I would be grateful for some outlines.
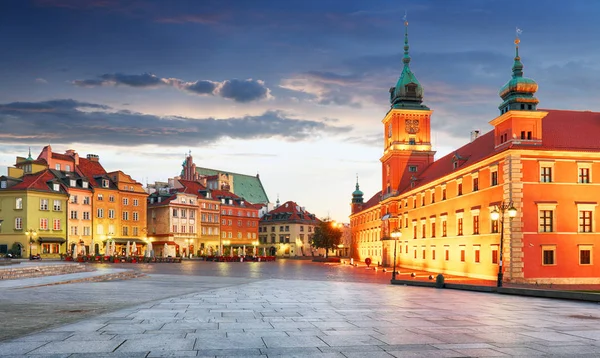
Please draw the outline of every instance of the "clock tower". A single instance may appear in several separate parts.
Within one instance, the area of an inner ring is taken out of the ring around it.
[[[408,39],[408,22],[405,21],[404,55],[403,60],[404,67],[395,87],[390,87],[390,98],[391,108],[382,121],[384,125],[384,152],[380,160],[382,164],[382,190],[383,198],[394,196],[398,191],[415,184],[418,177],[433,161],[435,152],[431,150],[431,141],[430,118],[433,111],[423,104],[423,88],[410,69],[409,65],[410,61]]]

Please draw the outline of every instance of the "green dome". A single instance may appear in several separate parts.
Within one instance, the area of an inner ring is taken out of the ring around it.
[[[427,107],[421,104],[423,100],[423,89],[421,85],[414,74],[410,69],[409,64],[411,59],[409,55],[408,34],[408,22],[405,22],[405,36],[404,55],[403,59],[404,67],[395,87],[390,87],[390,99],[391,107],[400,109],[404,108],[415,109],[428,109]]]
[[[363,193],[359,188],[358,177],[357,175],[356,187],[355,191],[352,194],[353,197],[352,200],[353,203],[363,203]]]
[[[511,79],[499,90],[499,95],[503,101],[498,108],[500,109],[501,114],[505,113],[510,110],[536,110],[536,107],[539,101],[534,95],[538,88],[538,84],[532,79],[523,77],[523,65],[520,59],[518,51],[518,45],[521,41],[517,38],[515,41],[516,49],[516,53],[512,70],[513,74]]]

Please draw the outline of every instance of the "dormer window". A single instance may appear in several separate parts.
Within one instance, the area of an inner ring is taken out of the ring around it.
[[[4,189],[7,188],[7,181],[5,180],[1,181],[0,182],[0,188]]]
[[[411,97],[416,97],[417,93],[416,94],[417,85],[413,83],[410,83],[405,86],[406,94],[406,96]]]
[[[70,172],[71,170],[70,165],[66,165],[65,167],[65,171]]]
[[[458,162],[459,161],[455,160],[453,162],[453,169],[457,169],[458,167]]]
[[[60,170],[61,169],[61,165],[59,164],[55,164],[55,168],[56,170]]]
[[[88,188],[88,182],[87,181],[83,181],[82,183],[82,187],[84,188]]]
[[[104,188],[108,188],[109,186],[109,180],[107,179],[102,179],[102,187]]]
[[[72,179],[70,181],[70,185],[71,187],[75,187],[76,185],[76,180]]]
[[[59,191],[60,189],[60,185],[56,183],[54,183],[53,186],[53,190],[55,191]]]

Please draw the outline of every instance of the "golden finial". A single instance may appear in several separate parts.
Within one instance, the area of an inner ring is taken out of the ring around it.
[[[518,45],[520,43],[520,39],[518,38],[517,37],[514,41],[515,45]]]

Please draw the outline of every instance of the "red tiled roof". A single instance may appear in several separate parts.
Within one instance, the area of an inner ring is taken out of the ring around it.
[[[538,150],[564,150],[600,152],[600,144],[598,140],[600,136],[600,113],[596,112],[564,110],[539,110],[548,112],[547,116],[542,119],[542,146],[529,146],[520,144],[518,148],[534,148]],[[469,166],[510,147],[505,147],[495,151],[494,130],[492,130],[443,157],[433,162],[419,177],[416,187],[421,186],[447,175],[454,171],[453,166],[453,159],[455,154],[467,160],[460,161],[459,168]],[[400,192],[410,191],[411,187],[401,188]]]
[[[15,189],[19,190],[26,189],[32,189],[50,191],[50,189],[47,182],[55,178],[53,174],[48,170],[46,170],[33,174],[24,175],[21,182],[9,188],[10,189]]]
[[[52,154],[52,158],[60,160],[70,161],[72,162],[74,161],[73,157],[64,154],[56,153],[53,152]]]
[[[241,199],[240,197],[231,192],[222,190],[212,190],[211,192],[213,197],[216,198],[220,197],[236,199]]]
[[[381,198],[381,192],[377,192],[366,202],[362,204],[362,208],[361,211],[367,210],[368,209],[376,205],[380,202]]]
[[[180,184],[184,186],[183,191],[184,193],[193,194],[199,195],[199,191],[207,190],[206,189],[206,187],[199,183],[199,182],[187,180],[183,180],[179,179]]]
[[[293,201],[288,201],[267,213],[269,214],[288,213],[292,215],[288,219],[302,219],[301,215],[302,216],[307,215],[313,215],[307,211],[302,209],[298,204]]]
[[[96,161],[92,161],[88,159],[84,158],[80,158],[78,168],[82,175],[88,178],[92,187],[97,186],[96,182],[94,181],[94,177],[99,175],[103,175],[107,174],[107,173],[100,163]]]

